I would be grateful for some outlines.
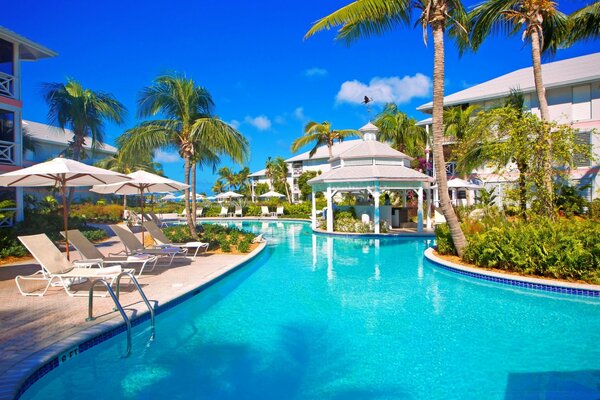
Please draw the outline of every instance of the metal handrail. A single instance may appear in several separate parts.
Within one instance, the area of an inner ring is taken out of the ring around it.
[[[125,321],[127,328],[127,350],[124,358],[126,358],[130,355],[131,351],[132,344],[131,335],[131,324],[129,319],[121,305],[117,296],[112,289],[110,284],[103,279],[99,279],[93,281],[89,291],[88,317],[85,321],[92,321],[96,319],[93,316],[93,290],[97,283],[101,283],[105,286],[107,290],[114,302],[116,307]]]
[[[150,341],[154,340],[155,334],[155,316],[154,309],[151,305],[142,289],[134,275],[128,271],[123,271],[117,276],[116,281],[116,295],[118,300],[120,289],[120,280],[123,275],[127,276],[131,279],[138,291],[142,299],[146,305],[150,313],[151,323],[151,334]]]

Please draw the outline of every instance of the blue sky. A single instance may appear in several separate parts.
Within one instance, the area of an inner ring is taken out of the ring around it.
[[[400,28],[381,37],[362,40],[350,46],[333,41],[334,32],[321,33],[306,41],[302,38],[314,21],[349,3],[348,1],[292,0],[283,3],[272,0],[220,2],[207,0],[141,1],[19,0],[3,5],[5,18],[0,24],[59,53],[58,57],[22,65],[23,81],[24,119],[47,123],[47,108],[40,95],[40,87],[43,82],[63,82],[67,76],[75,78],[91,89],[113,93],[128,109],[126,125],[106,127],[106,141],[110,143],[126,129],[136,124],[136,98],[140,89],[161,73],[175,71],[184,73],[209,90],[216,103],[216,114],[239,129],[250,141],[251,157],[247,165],[254,171],[263,168],[267,156],[290,156],[290,144],[302,131],[306,121],[329,121],[337,129],[358,128],[367,122],[370,116],[365,106],[357,103],[367,93],[376,101],[371,116],[381,110],[382,101],[393,100],[406,112],[418,119],[426,117],[414,108],[431,100],[432,46],[424,46],[421,28]],[[530,50],[518,37],[491,37],[477,54],[466,54],[460,59],[451,41],[446,46],[446,94],[451,93],[531,64]],[[560,51],[550,60],[559,60],[600,51],[599,42],[588,42]],[[182,162],[175,154],[159,153],[158,157],[170,178],[183,180]],[[216,178],[211,171],[202,171],[198,178],[198,191],[209,191]],[[570,12],[588,3],[584,1],[563,1],[559,8],[565,12]],[[225,160],[224,165],[239,169]]]

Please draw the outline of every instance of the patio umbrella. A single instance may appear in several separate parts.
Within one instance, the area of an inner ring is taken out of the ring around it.
[[[167,201],[176,200],[177,198],[177,197],[170,193],[159,199],[162,201]]]
[[[140,194],[141,198],[141,221],[143,227],[144,215],[144,193],[161,192],[177,191],[189,188],[189,185],[141,170],[136,171],[126,176],[130,179],[117,183],[102,185],[94,185],[90,191],[103,194],[120,194],[124,195],[133,194]],[[142,228],[142,244],[144,239],[144,231]]]
[[[236,198],[243,197],[243,195],[232,191],[227,191],[229,192],[221,193],[215,196],[217,200],[218,199],[223,199]]]
[[[0,186],[15,187],[36,187],[55,186],[60,189],[62,195],[63,209],[63,218],[65,233],[67,259],[69,258],[68,223],[66,205],[66,187],[73,187],[90,186],[96,184],[108,184],[120,181],[125,181],[130,179],[127,175],[87,165],[74,160],[59,157],[43,163],[36,164],[30,167],[10,172],[0,175]]]
[[[259,197],[266,197],[270,198],[274,197],[278,198],[285,197],[285,195],[279,193],[271,190],[271,191],[268,192],[258,196]]]
[[[479,190],[484,188],[483,186],[472,183],[463,179],[457,178],[453,178],[455,179],[448,180],[447,185],[448,183],[448,188],[453,188],[460,189],[458,188],[474,190]]]

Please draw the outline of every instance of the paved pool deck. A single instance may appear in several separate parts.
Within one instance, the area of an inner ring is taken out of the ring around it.
[[[110,297],[94,297],[94,321],[87,322],[88,297],[69,297],[62,287],[51,287],[44,297],[22,296],[17,289],[14,278],[18,275],[29,275],[40,269],[34,259],[14,265],[0,266],[0,399],[11,399],[22,382],[42,363],[84,340],[123,323],[123,319],[118,312],[113,311],[114,303]],[[185,258],[176,259],[171,266],[158,264],[153,271],[147,272],[137,278],[151,304],[157,307],[185,294],[233,269],[262,250],[266,244],[262,244],[249,255],[203,254],[192,260]],[[124,276],[121,286],[121,302],[128,316],[132,318],[148,312],[146,307],[133,285],[129,285]],[[105,255],[120,251],[123,247],[115,237],[97,246]],[[86,294],[90,283],[83,283],[72,288]],[[79,258],[79,253],[71,252],[73,261]]]

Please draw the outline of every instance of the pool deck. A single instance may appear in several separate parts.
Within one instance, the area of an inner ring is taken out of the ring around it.
[[[40,269],[34,260],[0,267],[0,352],[0,399],[12,399],[20,385],[39,365],[83,341],[122,324],[123,320],[118,312],[112,311],[114,304],[110,297],[94,297],[94,321],[86,322],[88,310],[88,297],[69,297],[62,287],[51,287],[43,297],[23,296],[18,292],[14,278],[18,275],[29,275]],[[260,252],[266,245],[262,244],[249,255],[201,254],[195,260],[176,258],[171,266],[157,265],[155,269],[137,278],[151,304],[157,307],[185,294],[221,276]],[[149,312],[135,288],[122,279],[120,300],[127,314],[131,319]],[[112,238],[97,247],[106,255],[122,250],[122,245],[116,238]],[[72,288],[81,290],[87,295],[88,282]],[[71,252],[73,260],[78,259],[79,253]]]

